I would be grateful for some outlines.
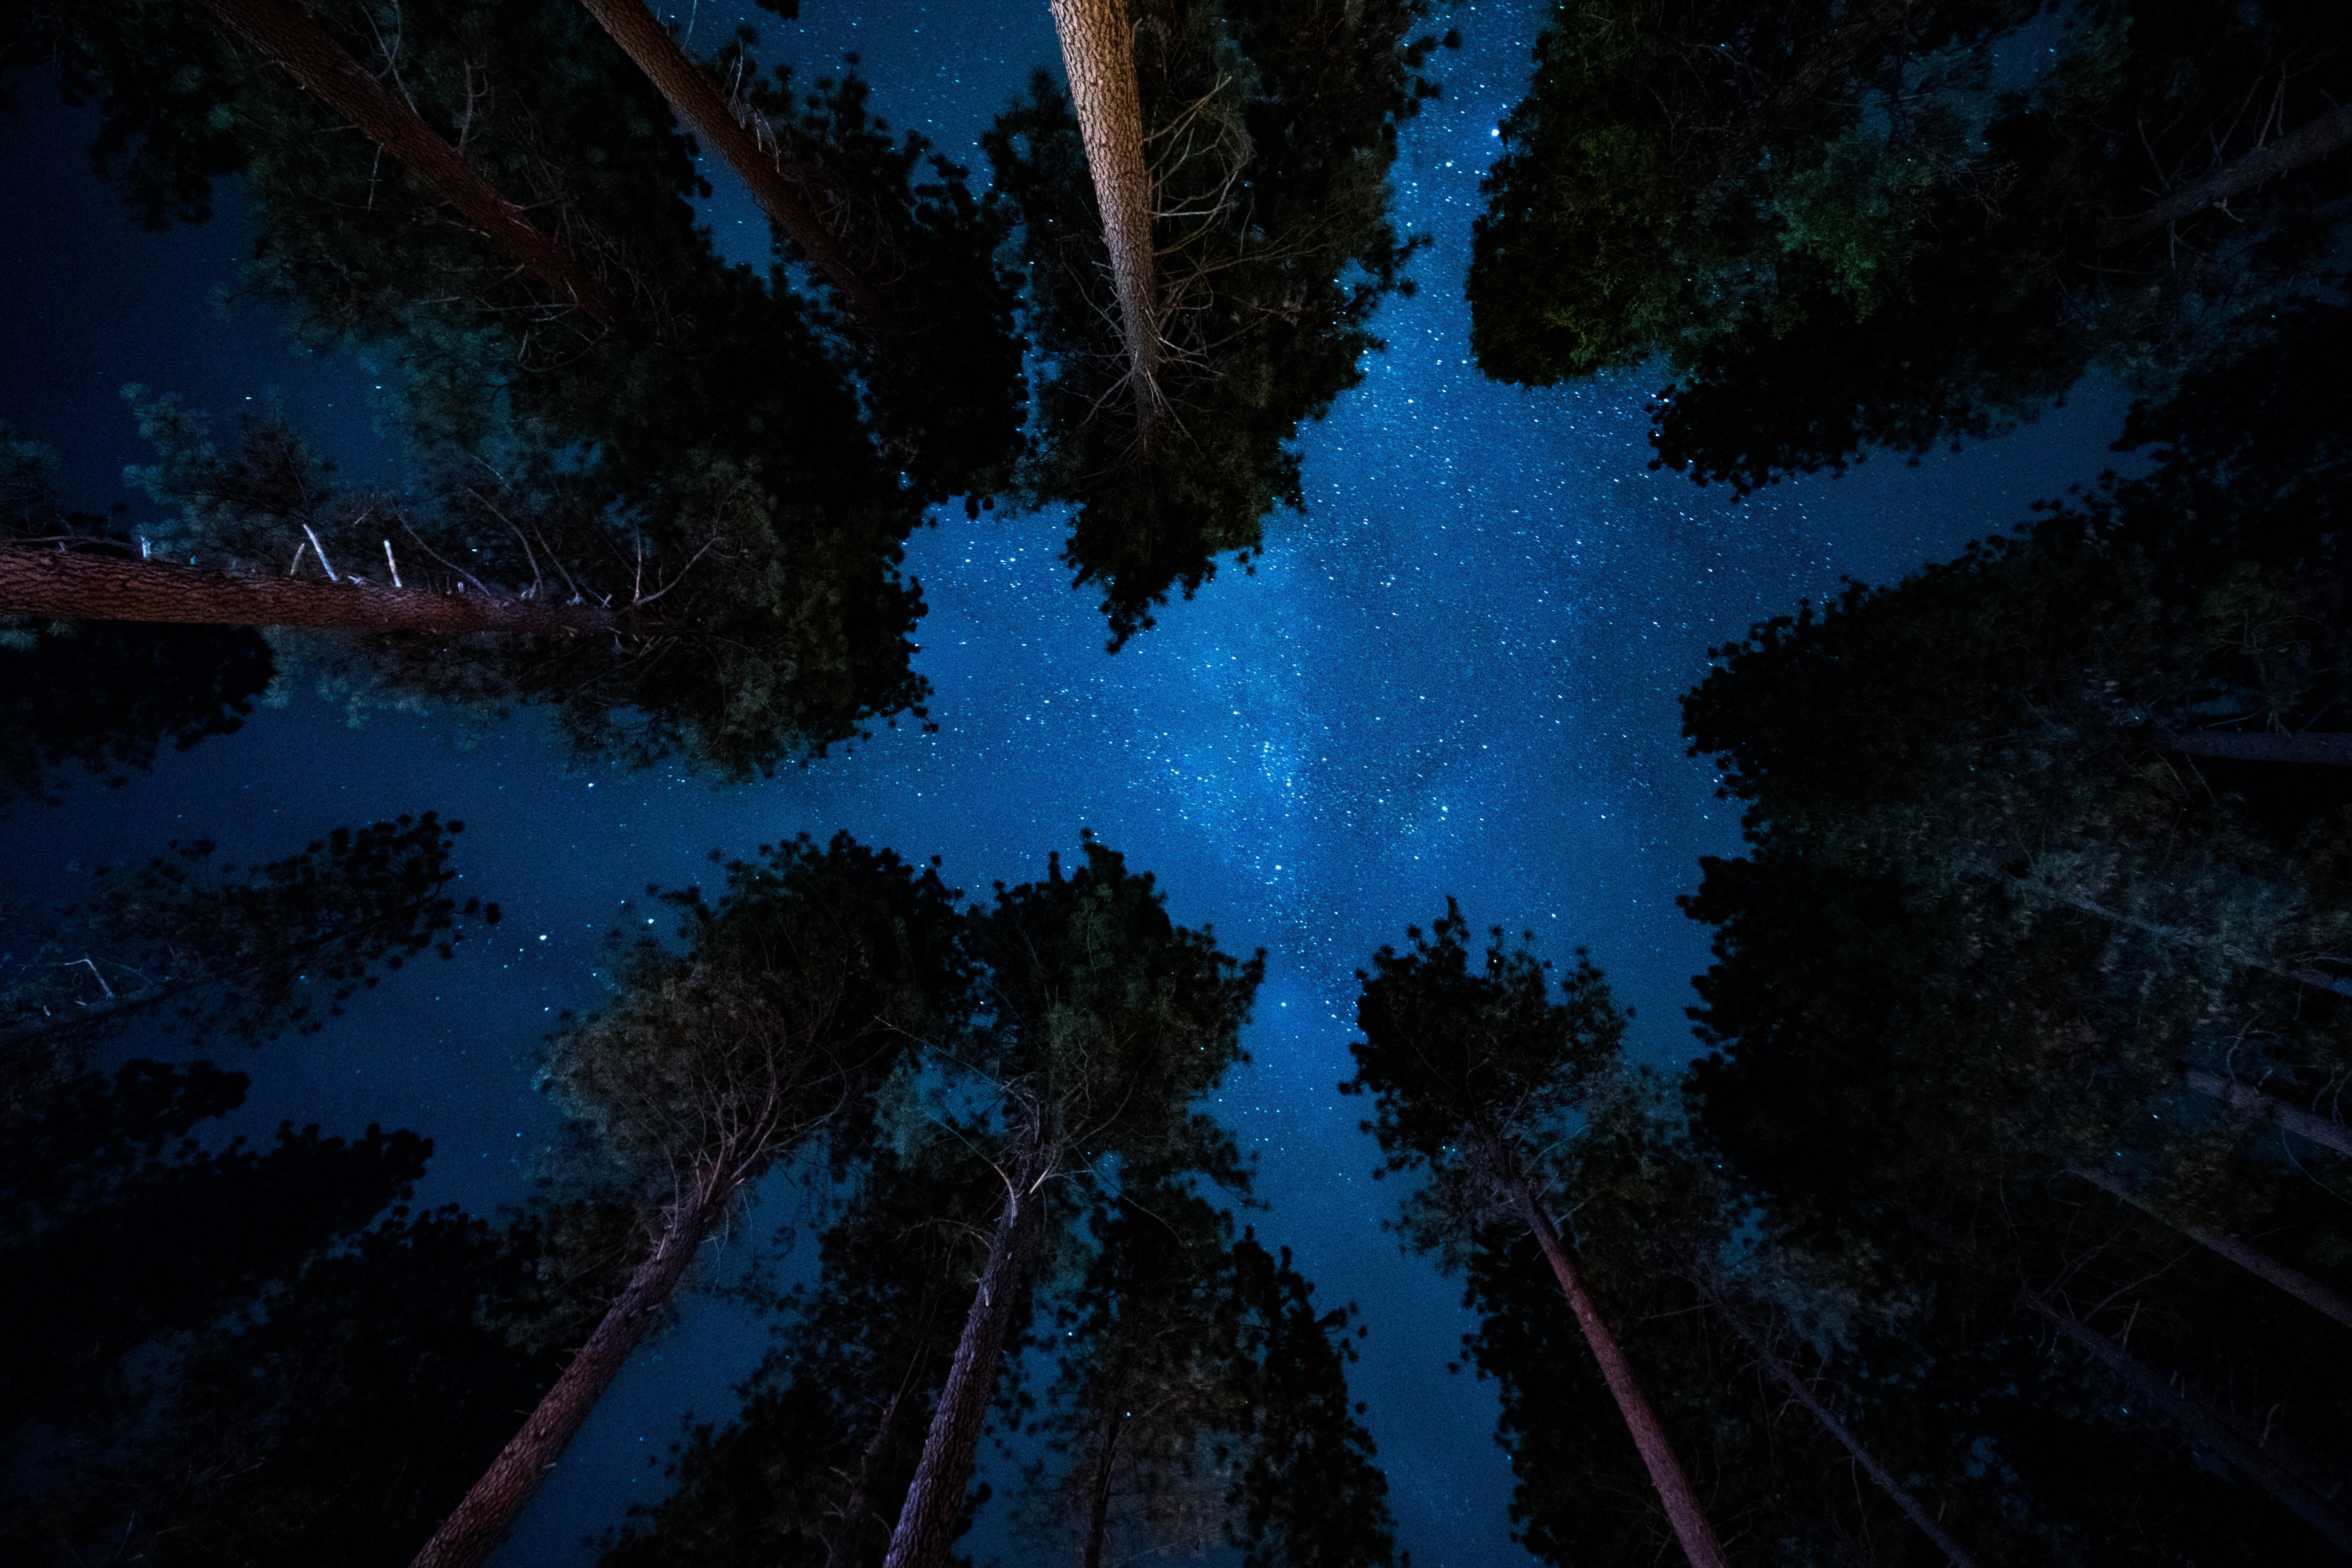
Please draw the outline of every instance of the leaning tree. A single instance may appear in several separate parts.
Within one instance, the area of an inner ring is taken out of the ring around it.
[[[952,895],[929,869],[919,874],[889,852],[867,849],[842,834],[822,851],[806,839],[765,848],[758,860],[730,866],[728,893],[713,907],[692,892],[677,896],[693,946],[682,956],[646,940],[626,953],[613,1009],[556,1039],[543,1080],[639,1203],[646,1234],[643,1259],[558,1380],[415,1560],[423,1568],[478,1563],[499,1542],[638,1342],[662,1318],[706,1241],[776,1161],[821,1136],[835,1162],[846,1163],[871,1136],[873,1096],[910,1039],[958,1013],[964,983]]]
[[[1380,950],[1362,983],[1357,1019],[1364,1038],[1350,1045],[1359,1068],[1341,1091],[1374,1096],[1376,1117],[1366,1124],[1388,1156],[1380,1173],[1427,1172],[1427,1185],[1407,1202],[1405,1231],[1416,1246],[1459,1257],[1465,1245],[1507,1213],[1532,1233],[1594,1359],[1685,1554],[1696,1568],[1722,1568],[1727,1562],[1711,1522],[1612,1326],[1604,1320],[1551,1213],[1558,1160],[1616,1065],[1626,1021],[1596,967],[1581,955],[1554,1000],[1548,967],[1527,945],[1506,951],[1497,927],[1481,973],[1470,970],[1466,923],[1453,900],[1428,933],[1410,928],[1411,951]]]

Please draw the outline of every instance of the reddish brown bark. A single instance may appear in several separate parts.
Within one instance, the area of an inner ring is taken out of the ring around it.
[[[1050,0],[1109,255],[1140,427],[1148,434],[1160,408],[1157,379],[1160,345],[1151,191],[1133,47],[1133,30],[1125,0]]]
[[[476,1568],[501,1542],[645,1334],[659,1319],[734,1189],[730,1184],[719,1197],[676,1212],[651,1256],[638,1269],[589,1338],[519,1431],[415,1559],[411,1568]]]
[[[704,145],[723,158],[750,190],[756,203],[836,286],[871,326],[895,331],[895,315],[878,292],[849,262],[835,239],[795,187],[800,183],[775,150],[762,145],[760,136],[742,121],[704,69],[686,53],[667,29],[640,0],[582,0],[586,8],[609,33]]]
[[[1551,1220],[1537,1202],[1524,1176],[1513,1176],[1511,1191],[1517,1208],[1534,1232],[1632,1436],[1680,1544],[1693,1568],[1729,1568],[1706,1512],[1612,1333],[1591,1298]]]
[[[303,87],[407,167],[518,262],[556,289],[606,328],[622,324],[623,311],[609,289],[562,247],[530,223],[520,206],[500,195],[467,163],[461,154],[408,106],[387,91],[289,0],[206,0],[222,19],[296,79]]]
[[[2352,1301],[2320,1281],[2230,1235],[2183,1223],[2154,1206],[2127,1186],[2098,1172],[2078,1167],[2074,1173],[2149,1216],[2347,1327],[2352,1327]]]
[[[2293,1132],[2347,1154],[2352,1154],[2352,1128],[2272,1097],[2250,1086],[2203,1070],[2191,1068],[2183,1073],[2188,1087],[2237,1108],[2252,1110],[2267,1116]]]
[[[566,635],[613,630],[625,618],[602,606],[499,598],[478,593],[446,594],[364,584],[239,574],[156,560],[133,560],[25,545],[0,545],[0,614],[143,622],[331,628],[367,632],[416,631],[452,634],[494,631]]]
[[[952,1548],[976,1450],[1000,1369],[1014,1304],[1030,1271],[1045,1200],[1034,1185],[1012,1182],[923,1450],[884,1561],[884,1568],[944,1568]]]
[[[2164,1411],[2194,1439],[2215,1452],[2283,1506],[2296,1514],[2342,1552],[2352,1555],[2352,1521],[2319,1493],[2264,1455],[2256,1440],[2172,1388],[2169,1381],[2137,1361],[2118,1345],[2029,1289],[2021,1297],[2026,1305],[2114,1373],[2137,1399]]]
[[[2111,220],[2101,236],[2104,244],[2126,244],[2225,201],[2263,182],[2352,142],[2352,105],[2339,105],[2293,132],[2252,152],[2200,179],[2175,188],[2146,213]]]

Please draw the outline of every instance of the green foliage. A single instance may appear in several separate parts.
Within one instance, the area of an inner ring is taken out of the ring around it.
[[[1387,222],[1387,175],[1400,127],[1436,89],[1415,74],[1437,39],[1405,40],[1427,7],[1417,0],[1171,3],[1140,5],[1136,58],[1159,213],[1154,233],[1163,301],[1161,390],[1171,406],[1149,442],[1139,440],[1099,216],[1073,110],[1049,77],[1040,76],[984,138],[997,187],[1020,220],[1015,243],[1028,275],[1025,323],[1039,355],[1025,499],[1074,503],[1077,511],[1064,555],[1077,585],[1098,584],[1114,648],[1148,626],[1172,587],[1190,597],[1230,552],[1244,565],[1263,543],[1263,519],[1277,506],[1302,507],[1293,436],[1360,378],[1360,359],[1379,345],[1368,324],[1382,298],[1411,287],[1401,273],[1412,247]]]
[[[12,1279],[39,1285],[9,1292],[4,1315],[11,1352],[0,1410],[0,1432],[16,1433],[30,1421],[65,1426],[92,1423],[122,1407],[131,1393],[120,1363],[131,1350],[161,1335],[197,1329],[290,1270],[331,1237],[360,1227],[419,1179],[432,1145],[413,1133],[370,1131],[357,1144],[284,1125],[266,1155],[234,1141],[216,1152],[200,1150],[187,1130],[241,1104],[248,1079],[198,1062],[184,1069],[140,1059],[107,1077],[86,1073],[12,1107],[0,1130],[0,1172],[5,1172],[5,1210],[0,1210],[0,1255]]]
[[[1194,931],[1171,922],[1151,875],[1129,873],[1123,857],[1088,836],[1082,867],[1066,876],[1055,852],[1045,881],[996,889],[995,905],[971,915],[967,949],[982,969],[978,1028],[956,1050],[990,1101],[980,1121],[1013,1149],[1043,1152],[1045,1169],[1068,1159],[1082,1168],[1108,1160],[1198,1170],[1214,1179],[1243,1180],[1231,1136],[1199,1109],[1200,1101],[1244,1056],[1238,1036],[1264,970],[1263,953],[1239,963],[1219,948],[1211,927]]]
[[[431,813],[331,832],[294,856],[251,866],[215,865],[211,840],[172,845],[170,854],[99,870],[89,901],[50,911],[10,910],[26,942],[0,975],[0,1050],[11,1056],[11,1084],[44,1082],[38,1060],[59,1071],[79,1061],[100,1032],[134,1018],[168,1020],[163,1026],[194,1037],[223,1029],[257,1043],[284,1032],[315,1033],[353,996],[427,950],[450,957],[469,917],[496,925],[499,906],[455,897],[450,852],[462,826]]]
[[[1469,967],[1468,924],[1450,898],[1445,914],[1428,931],[1408,928],[1409,952],[1383,946],[1360,979],[1355,1077],[1340,1086],[1344,1094],[1371,1093],[1376,1115],[1364,1128],[1376,1134],[1386,1159],[1380,1174],[1427,1169],[1430,1184],[1407,1203],[1406,1229],[1419,1247],[1444,1247],[1452,1258],[1465,1237],[1512,1205],[1512,1186],[1524,1178],[1541,1191],[1595,1093],[1605,1091],[1613,1077],[1628,1016],[1616,1006],[1601,974],[1580,949],[1554,1001],[1549,967],[1528,944],[1506,951],[1501,928],[1495,928],[1480,973]]]
[[[2340,158],[2306,162],[2219,205],[2143,234],[2127,227],[2159,195],[2206,177],[2342,99],[2333,8],[2290,0],[2242,7],[2195,0],[2076,8],[2030,80],[1996,88],[1991,50],[2043,8],[1997,3],[1743,7],[1646,0],[1564,0],[1538,47],[1536,84],[1503,126],[1507,151],[1487,181],[1469,284],[1476,353],[1491,376],[1535,385],[1665,360],[1681,379],[1653,408],[1659,463],[1745,491],[1791,471],[1840,470],[1870,446],[1916,453],[2030,419],[2096,364],[2144,392],[2168,391],[2189,367],[2269,331],[2273,311],[2331,283],[2346,175]]]
[[[2263,1453],[2325,1495],[2348,1463],[2341,1329],[2187,1234],[2219,1229],[2340,1290],[2347,1248],[2341,1203],[2312,1151],[2180,1084],[2181,1065],[2261,1079],[2271,1094],[2330,1113],[2352,1032],[2328,981],[2352,916],[2341,874],[2348,815],[2340,768],[2183,755],[2168,738],[2197,731],[2292,732],[2337,724],[2347,653],[2337,478],[2347,458],[2338,376],[2346,312],[2315,309],[2133,417],[2126,445],[2154,448],[2151,469],[2050,507],[2032,527],[1885,590],[1853,585],[1832,605],[1758,626],[1685,700],[1685,731],[1747,806],[1748,856],[1710,861],[1687,911],[1717,928],[1695,1018],[1709,1052],[1684,1081],[1701,1143],[1689,1159],[1718,1167],[1734,1200],[1706,1269],[1759,1324],[1785,1321],[1868,1439],[1941,1501],[1981,1562],[2264,1562],[2308,1554],[2311,1538],[2112,1373],[2019,1310],[2021,1285],[2124,1348],[2150,1380],[2258,1437]],[[2136,1194],[2162,1219],[2101,1192],[2079,1172]]]
[[[615,490],[625,473],[578,452],[524,445],[489,453],[427,445],[415,493],[342,484],[276,410],[246,420],[234,457],[216,452],[206,419],[181,401],[128,391],[159,460],[136,477],[173,513],[154,531],[160,546],[244,570],[299,569],[313,537],[339,575],[382,582],[394,560],[407,586],[613,605],[622,616],[614,636],[269,633],[286,679],[309,681],[356,717],[373,708],[452,708],[479,724],[520,703],[549,706],[574,755],[644,766],[676,753],[720,780],[741,780],[866,732],[866,721],[919,708],[928,686],[907,668],[920,599],[897,572],[898,545],[877,558],[817,501],[782,499],[759,464],[682,442],[666,465],[647,455],[642,489]]]

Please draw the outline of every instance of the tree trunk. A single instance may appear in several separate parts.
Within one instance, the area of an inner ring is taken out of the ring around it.
[[[2305,966],[2287,965],[2255,956],[2234,948],[2222,948],[2223,953],[2232,961],[2303,984],[2352,997],[2352,980]],[[2158,936],[2186,946],[2204,946],[2209,939],[2193,930],[2160,924],[2103,906],[2085,896],[2077,896],[2072,900],[2073,906],[2115,923]]]
[[[734,1189],[721,1183],[721,1196],[674,1211],[651,1257],[641,1265],[589,1338],[518,1432],[414,1560],[411,1568],[475,1568],[500,1543],[630,1355],[662,1314]]]
[[[1160,349],[1151,192],[1133,47],[1133,32],[1125,0],[1050,0],[1109,256],[1140,430],[1147,437],[1161,409],[1157,376]]]
[[[1946,1556],[1956,1568],[1977,1568],[1972,1558],[1927,1513],[1916,1499],[1862,1446],[1847,1426],[1820,1401],[1807,1384],[1769,1350],[1718,1295],[1709,1289],[1705,1293],[1727,1323],[1757,1356],[1759,1363],[1792,1397],[1804,1405],[1873,1480]]]
[[[2352,1521],[2305,1483],[2268,1458],[2255,1440],[2171,1388],[2169,1382],[2136,1360],[2122,1348],[2029,1289],[2022,1292],[2023,1302],[2116,1373],[2138,1398],[2166,1412],[2195,1440],[2208,1447],[2320,1533],[2341,1552],[2352,1555]]]
[[[1692,1568],[1729,1568],[1706,1515],[1612,1332],[1591,1299],[1549,1215],[1537,1203],[1523,1175],[1512,1176],[1512,1195],[1523,1218],[1534,1231],[1639,1451],[1672,1526]]]
[[[2253,1088],[2201,1069],[2190,1068],[2183,1072],[2184,1082],[2192,1089],[2236,1108],[2254,1110],[2272,1118],[2288,1130],[2343,1153],[2352,1155],[2352,1127],[2273,1098]]]
[[[1109,1417],[1096,1467],[1082,1568],[1101,1568],[1108,1527],[1108,1520],[1116,1454],[1123,1423],[1121,1415],[1114,1411]]]
[[[501,196],[469,166],[459,153],[406,104],[390,94],[289,0],[206,0],[218,16],[331,109],[401,162],[519,263],[560,291],[607,329],[624,324],[624,312],[606,286],[554,240],[529,222],[520,206]]]
[[[2205,1247],[2343,1324],[2352,1328],[2352,1301],[2321,1282],[2231,1236],[2202,1227],[2184,1225],[2149,1204],[2132,1189],[2101,1173],[2077,1166],[2073,1173]]]
[[[35,546],[0,544],[0,614],[140,622],[328,628],[369,632],[416,631],[454,634],[492,631],[569,635],[614,630],[624,618],[601,606],[387,587],[348,580],[337,583],[226,572],[156,560],[132,560]]]
[[[2173,190],[2146,213],[2108,221],[2100,237],[2104,245],[2117,245],[2135,240],[2225,201],[2267,180],[2328,153],[2352,142],[2352,105],[2339,105],[2293,132],[2195,181]]]
[[[1014,1303],[1027,1278],[1045,1200],[1041,1193],[1014,1182],[1009,1193],[907,1497],[884,1560],[884,1568],[944,1568],[952,1546],[979,1439],[999,1373]]]
[[[877,290],[851,264],[796,186],[801,184],[774,149],[761,147],[760,135],[740,120],[719,88],[641,0],[583,0],[583,4],[642,71],[703,144],[724,159],[744,183],[761,209],[843,293],[870,327],[895,331],[895,316]]]
[[[2189,755],[2245,761],[2352,766],[2352,732],[2304,732],[2221,731],[2174,732],[2158,730],[2127,731],[2135,738],[2148,740],[2162,749]]]

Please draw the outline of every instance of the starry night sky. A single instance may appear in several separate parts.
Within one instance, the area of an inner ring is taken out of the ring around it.
[[[1244,1068],[1218,1104],[1261,1163],[1260,1235],[1290,1245],[1326,1296],[1360,1302],[1371,1334],[1353,1377],[1388,1469],[1402,1541],[1423,1568],[1523,1560],[1507,1540],[1509,1477],[1487,1388],[1444,1370],[1469,1323],[1454,1284],[1380,1229],[1398,1194],[1367,1180],[1375,1152],[1332,1085],[1349,1073],[1354,968],[1456,895],[1474,924],[1530,929],[1552,953],[1587,944],[1637,1013],[1635,1050],[1669,1068],[1689,1056],[1688,978],[1706,964],[1706,932],[1675,910],[1701,854],[1736,851],[1738,819],[1679,737],[1675,697],[1705,673],[1706,649],[1851,577],[1882,581],[2023,519],[2027,504],[2107,467],[2124,403],[2095,389],[2013,437],[1911,468],[1881,458],[1841,480],[1801,480],[1745,502],[1648,468],[1643,403],[1664,372],[1531,393],[1484,382],[1470,361],[1461,279],[1496,123],[1523,88],[1538,5],[1459,5],[1464,49],[1434,58],[1445,92],[1409,128],[1395,174],[1400,226],[1434,237],[1412,268],[1422,293],[1387,305],[1365,382],[1303,437],[1307,513],[1275,516],[1255,575],[1228,571],[1114,657],[1093,604],[1056,562],[1062,519],[942,516],[908,552],[931,609],[919,632],[938,733],[901,730],[763,784],[720,791],[671,774],[568,772],[536,721],[515,721],[470,748],[442,721],[379,718],[358,731],[307,693],[113,793],[77,784],[61,807],[0,817],[0,880],[24,895],[68,897],[84,864],[207,833],[237,856],[284,854],[330,826],[430,807],[464,819],[465,886],[504,904],[506,922],[456,960],[396,975],[331,1032],[225,1061],[254,1073],[253,1095],[223,1133],[265,1134],[280,1121],[415,1127],[437,1145],[419,1201],[488,1211],[520,1198],[529,1155],[552,1123],[530,1085],[530,1055],[557,1011],[594,1007],[597,946],[626,898],[708,877],[707,852],[838,828],[927,859],[968,890],[1034,878],[1087,826],[1161,880],[1174,917],[1269,954]],[[68,500],[92,509],[129,499],[120,469],[145,458],[116,388],[138,380],[226,414],[274,390],[351,472],[391,472],[397,454],[370,430],[366,366],[295,354],[279,321],[234,292],[249,238],[230,184],[210,226],[155,234],[136,229],[87,166],[94,115],[60,109],[46,82],[19,76],[0,136],[14,193],[0,217],[0,419],[62,451]],[[766,60],[793,60],[804,79],[856,49],[882,114],[979,169],[978,133],[1055,47],[1044,0],[809,2],[796,25],[752,13]],[[723,1419],[765,1330],[705,1297],[623,1374],[497,1563],[583,1563],[582,1539],[662,1489],[653,1468],[688,1409]],[[763,259],[767,236],[719,167],[709,219],[730,256]],[[794,1211],[790,1194],[772,1187],[728,1243],[734,1262]],[[737,19],[729,6],[699,5],[694,40],[714,47]]]

